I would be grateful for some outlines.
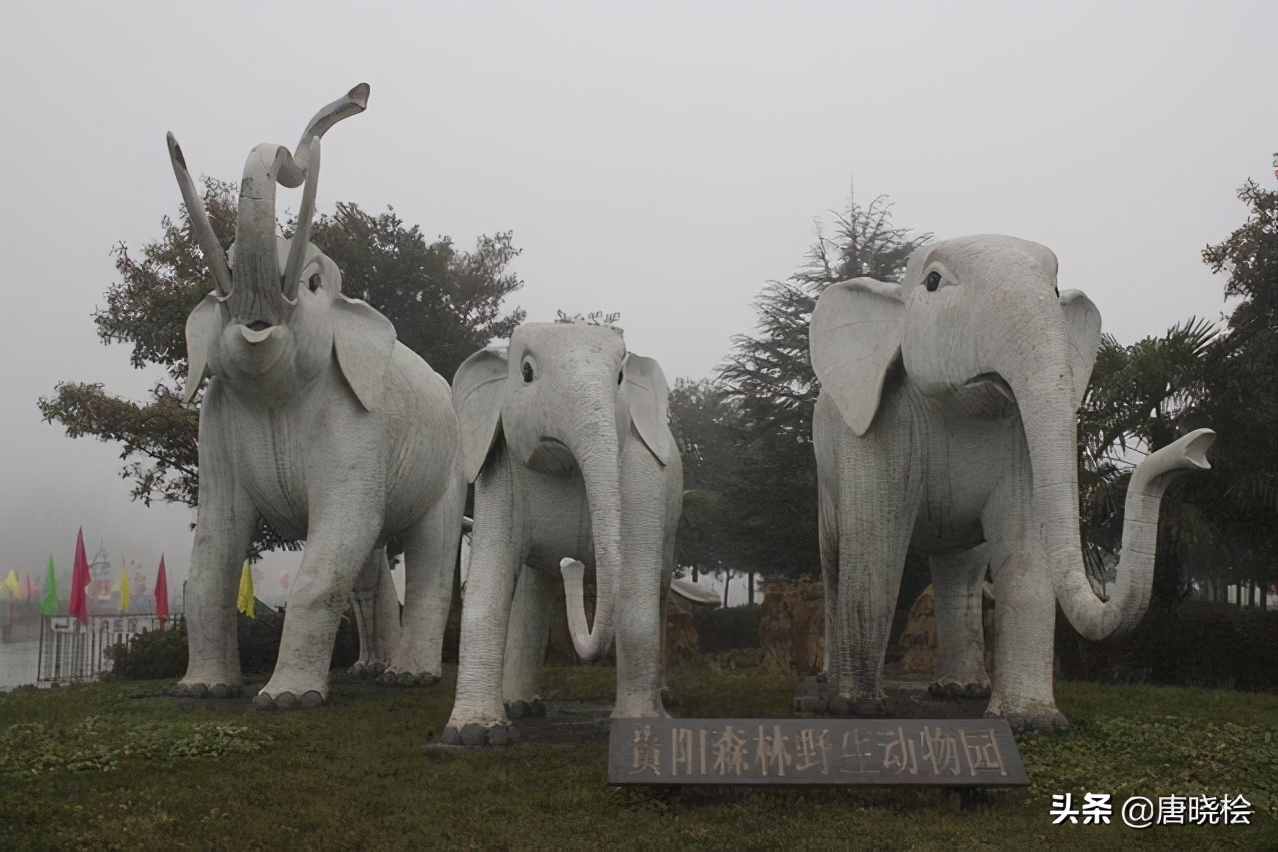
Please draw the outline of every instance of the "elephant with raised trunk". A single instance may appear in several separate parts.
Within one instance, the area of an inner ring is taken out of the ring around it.
[[[810,330],[811,362],[821,385],[812,427],[818,470],[820,546],[826,602],[826,672],[834,684],[834,712],[872,710],[883,697],[879,680],[907,548],[912,544],[928,555],[933,577],[939,646],[938,685],[968,692],[989,690],[988,715],[1006,717],[1017,727],[1065,727],[1054,701],[1052,673],[1055,603],[1084,636],[1096,640],[1128,631],[1141,619],[1150,598],[1160,501],[1167,484],[1184,471],[1209,468],[1204,453],[1214,439],[1212,431],[1200,428],[1144,459],[1132,476],[1127,498],[1121,560],[1115,584],[1098,595],[1084,571],[1079,524],[1075,415],[1089,380],[1101,334],[1100,313],[1082,292],[1057,290],[1058,258],[1045,246],[1005,236],[975,236],[930,244],[913,252],[902,285],[859,279],[832,285],[817,299]],[[983,661],[981,593],[988,569],[995,587],[997,637],[992,684]]]
[[[358,576],[363,645],[390,652],[390,672],[414,680],[437,680],[465,496],[456,419],[447,383],[419,357],[397,341],[393,324],[365,302],[342,295],[339,268],[308,240],[319,173],[320,137],[335,123],[365,109],[369,87],[362,85],[323,109],[309,123],[294,154],[282,145],[258,144],[248,157],[240,190],[234,246],[225,254],[210,225],[180,149],[170,133],[170,160],[216,288],[191,312],[186,328],[189,365],[185,399],[191,402],[201,382],[209,376],[200,411],[198,512],[186,603],[190,666],[175,690],[185,694],[234,694],[241,686],[234,615],[239,567],[262,518],[285,538],[305,539],[306,546],[289,601],[277,664],[269,681],[253,701],[260,708],[311,707],[326,700],[330,657],[339,618]],[[276,184],[293,188],[305,182],[295,236],[290,240],[278,235],[275,205]],[[392,537],[402,542],[405,554],[406,600],[401,624],[382,549]]]
[[[444,743],[473,745],[506,743],[511,734],[506,704],[514,716],[537,704],[537,692],[559,577],[562,572],[571,637],[578,654],[587,661],[603,656],[616,636],[617,690],[614,717],[663,716],[661,652],[663,603],[674,565],[674,541],[682,500],[682,467],[668,423],[668,387],[657,362],[626,351],[621,331],[607,325],[560,323],[522,325],[512,336],[507,354],[486,350],[471,356],[458,370],[452,387],[461,427],[466,476],[475,483],[475,516],[461,627],[456,703],[441,739]],[[592,625],[588,624],[583,597],[583,570],[595,567],[597,596]]]

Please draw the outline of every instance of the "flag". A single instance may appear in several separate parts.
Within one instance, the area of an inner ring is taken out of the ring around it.
[[[20,596],[21,588],[15,570],[11,569],[8,573],[3,584],[10,597],[16,599]]]
[[[127,611],[130,605],[130,593],[128,579],[127,561],[122,559],[122,571],[120,583],[119,606],[119,612],[123,613]]]
[[[162,554],[154,589],[156,614],[162,625],[169,616],[167,580],[164,557]]]
[[[55,615],[58,610],[58,600],[54,565],[52,555],[49,556],[43,599],[41,603],[41,613],[45,615]]]
[[[89,568],[83,540],[82,527],[77,536],[77,540],[71,584],[69,608],[69,613],[86,626],[88,617],[86,589],[90,582]]]
[[[249,561],[245,560],[243,567],[237,602],[237,610],[251,618],[255,618],[254,592],[251,572]]]
[[[29,572],[24,572],[25,594],[25,599],[29,601],[35,601],[36,599],[34,587],[32,585]]]

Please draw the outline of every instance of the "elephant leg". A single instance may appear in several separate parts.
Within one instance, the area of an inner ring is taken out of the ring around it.
[[[1038,534],[1027,474],[1009,477],[1009,483],[1000,488],[988,504],[982,518],[989,546],[994,591],[996,636],[990,701],[985,715],[1008,718],[1014,729],[1063,729],[1068,723],[1055,706],[1053,674],[1056,602],[1045,549]]]
[[[502,694],[510,718],[519,718],[530,715],[544,715],[544,708],[537,696],[541,675],[544,665],[551,617],[560,580],[558,576],[539,571],[526,564],[520,567],[516,581],[505,644]]]
[[[464,592],[455,705],[440,740],[446,744],[475,745],[507,743],[513,732],[502,701],[503,667],[507,630],[517,569],[525,557],[523,541],[515,539],[523,528],[522,512],[516,512],[515,495],[517,484],[509,455],[503,449],[494,453],[476,481],[475,512],[470,565]]]
[[[338,623],[358,572],[369,558],[380,524],[366,513],[352,513],[349,506],[336,503],[313,511],[304,554],[286,612],[278,659],[272,677],[254,699],[254,705],[260,709],[289,709],[314,707],[324,702],[328,692],[328,675]]]
[[[441,678],[443,641],[452,600],[452,587],[461,533],[466,487],[462,476],[455,476],[440,499],[405,536],[405,600],[400,640],[391,659],[391,665],[380,680],[401,685],[436,683]]]
[[[832,501],[828,504],[823,494],[819,504],[819,548],[824,596],[823,605],[823,672],[828,679],[833,671],[831,658],[832,650],[840,645],[838,630],[839,546],[836,509]]]
[[[215,428],[208,428],[211,418],[202,416],[202,433],[205,437],[200,446],[199,504],[189,578],[184,597],[189,656],[187,673],[172,691],[179,695],[231,695],[240,693],[242,681],[238,652],[236,601],[242,565],[260,517],[246,492],[235,483],[228,455],[214,452],[218,444]]]
[[[848,433],[841,442],[838,458],[838,572],[835,620],[837,644],[829,652],[836,689],[830,708],[836,714],[859,709],[878,710],[884,696],[881,686],[883,664],[906,556],[922,494],[923,459],[919,445],[923,436],[916,437],[912,421],[921,415],[910,401],[887,395],[876,426],[877,433],[860,439]]]
[[[360,658],[352,668],[352,673],[361,675],[378,674],[385,669],[399,640],[400,626],[400,607],[384,548],[375,548],[364,564],[356,580],[350,603],[355,614],[359,636]]]
[[[937,677],[932,690],[951,697],[984,697],[990,694],[990,681],[985,668],[982,606],[983,588],[990,555],[985,544],[964,552],[932,556],[929,560],[933,583],[938,650]]]

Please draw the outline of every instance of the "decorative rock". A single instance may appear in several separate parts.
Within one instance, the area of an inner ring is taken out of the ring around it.
[[[487,739],[485,731],[483,727],[477,723],[472,723],[464,726],[460,733],[461,745],[472,746],[484,745]]]
[[[936,669],[938,650],[936,628],[935,605],[933,588],[930,584],[919,595],[911,607],[906,623],[899,640],[902,651],[900,667],[903,672],[932,674]]]
[[[264,693],[260,693],[252,699],[252,704],[255,709],[264,711],[276,709],[276,705],[273,699],[268,695]]]
[[[303,709],[311,709],[319,706],[325,703],[324,696],[319,692],[315,690],[308,690],[301,698],[298,705]]]
[[[510,728],[503,726],[498,726],[488,730],[488,744],[495,746],[503,746],[509,744],[510,740],[509,732]]]
[[[298,708],[299,702],[296,696],[292,692],[285,691],[275,697],[275,704],[278,710],[292,710]]]
[[[208,697],[209,693],[208,685],[200,683],[202,684],[193,684],[190,689],[190,696],[197,698],[203,698]]]
[[[220,699],[229,698],[232,694],[232,688],[224,684],[218,684],[213,686],[209,689],[210,697]]]
[[[513,720],[529,717],[532,713],[529,703],[522,700],[516,700],[509,705],[507,709],[507,715]]]
[[[462,745],[462,741],[460,733],[454,726],[445,727],[439,738],[440,744],[458,746]]]

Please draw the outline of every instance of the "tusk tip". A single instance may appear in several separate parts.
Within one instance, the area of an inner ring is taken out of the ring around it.
[[[1195,467],[1206,471],[1212,467],[1205,456],[1206,452],[1213,444],[1216,438],[1216,433],[1210,429],[1200,429],[1185,436],[1182,450],[1184,459]]]
[[[348,98],[354,102],[358,106],[361,111],[366,109],[368,98],[370,94],[370,86],[366,83],[359,83],[348,92]]]

